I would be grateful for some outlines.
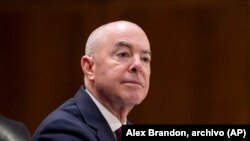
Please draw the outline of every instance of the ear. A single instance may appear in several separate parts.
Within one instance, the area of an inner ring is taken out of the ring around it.
[[[84,55],[83,57],[82,55],[81,62],[81,67],[84,74],[87,79],[92,80],[94,79],[94,62],[92,57],[90,56]]]

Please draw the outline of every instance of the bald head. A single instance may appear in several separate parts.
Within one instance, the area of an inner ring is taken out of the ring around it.
[[[90,35],[87,41],[85,49],[85,53],[86,55],[90,55],[94,53],[96,50],[101,44],[104,39],[108,38],[108,34],[109,35],[116,32],[129,32],[138,31],[142,33],[147,38],[146,34],[144,32],[137,24],[127,21],[114,21],[116,22],[111,22],[101,26],[94,30]]]

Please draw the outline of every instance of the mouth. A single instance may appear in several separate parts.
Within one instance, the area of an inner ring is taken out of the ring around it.
[[[123,81],[122,83],[131,85],[135,85],[139,86],[143,88],[143,86],[141,82],[140,81],[128,80],[127,81]]]

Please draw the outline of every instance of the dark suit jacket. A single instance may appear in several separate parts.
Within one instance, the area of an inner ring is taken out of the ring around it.
[[[42,122],[33,135],[32,140],[35,141],[116,141],[114,134],[111,129],[107,122],[95,104],[82,86],[78,91],[73,98],[71,98],[64,103],[46,117]]]
[[[0,116],[0,141],[30,141],[31,139],[31,137],[28,129],[25,125],[24,123],[14,120],[8,118],[3,116]]]

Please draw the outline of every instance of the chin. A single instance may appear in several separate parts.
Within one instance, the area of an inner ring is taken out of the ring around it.
[[[145,97],[140,94],[133,94],[129,96],[126,100],[127,101],[134,104],[135,105],[137,105],[141,103]]]
[[[135,101],[131,101],[131,102],[133,106],[141,104],[143,100],[139,100]]]

